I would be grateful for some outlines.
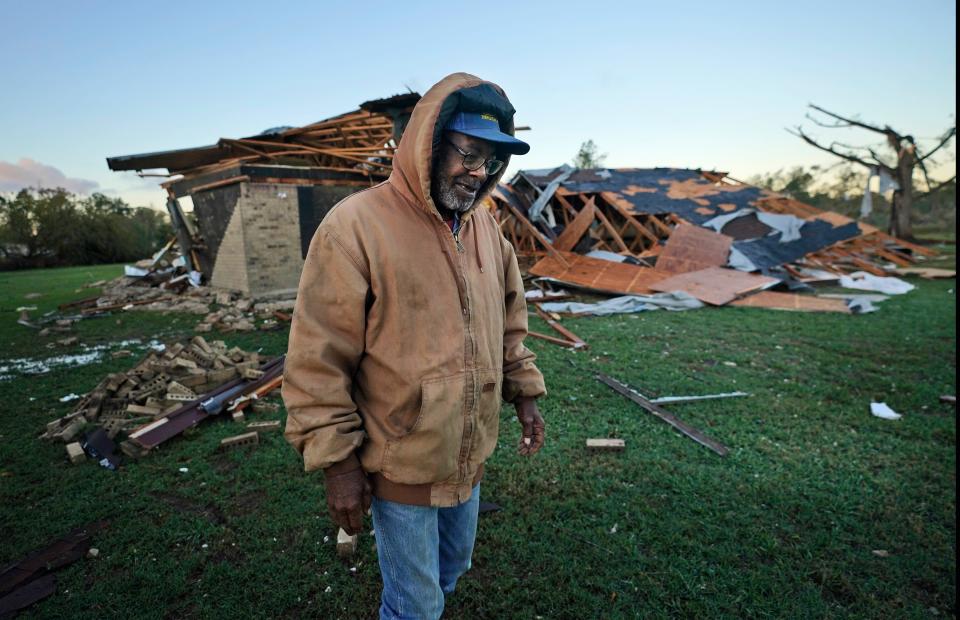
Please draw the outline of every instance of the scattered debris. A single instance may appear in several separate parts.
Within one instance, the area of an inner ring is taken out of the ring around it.
[[[92,431],[86,435],[81,445],[84,451],[97,461],[102,466],[111,470],[116,470],[120,464],[120,457],[116,453],[116,446],[112,439],[102,427],[95,427]]]
[[[612,438],[608,439],[600,438],[591,438],[586,440],[586,446],[588,449],[602,451],[623,451],[625,448],[625,440]]]
[[[622,295],[648,295],[656,291],[683,291],[713,306],[731,304],[764,308],[861,313],[877,309],[858,301],[842,305],[820,300],[809,294],[810,284],[843,279],[863,284],[864,274],[879,281],[885,289],[903,282],[887,276],[909,267],[914,262],[937,254],[934,250],[891,237],[876,228],[834,212],[822,211],[788,197],[735,181],[722,172],[670,169],[575,169],[565,166],[549,170],[523,170],[494,191],[495,214],[502,230],[524,261],[533,260],[528,273],[541,279],[535,282],[557,282],[600,293]],[[766,294],[766,288],[786,287],[791,293]]]
[[[91,536],[109,525],[104,520],[73,531],[43,548],[37,549],[24,558],[0,569],[0,617],[4,618],[11,617],[21,610],[54,593],[56,589],[56,580],[53,572],[82,558],[89,553]]]
[[[347,534],[343,528],[339,528],[337,535],[337,553],[340,558],[349,558],[355,553],[357,545],[358,537],[356,534],[352,535]]]
[[[208,342],[198,335],[189,341],[157,346],[128,371],[109,374],[90,392],[81,398],[73,393],[61,401],[80,399],[72,412],[49,423],[42,438],[71,443],[84,429],[88,430],[82,443],[83,449],[104,466],[113,469],[119,465],[119,457],[115,452],[114,439],[123,432],[128,437],[118,445],[123,453],[132,458],[136,458],[205,419],[228,409],[231,403],[246,396],[263,397],[282,383],[283,356],[262,362],[258,353],[229,347],[222,341]],[[258,377],[254,379],[244,379],[243,374]]]
[[[950,279],[956,277],[956,271],[937,268],[918,268],[914,267],[908,268],[902,267],[894,270],[894,274],[907,276],[914,275],[926,279]]]
[[[885,403],[872,402],[870,405],[871,414],[879,418],[890,420],[895,420],[900,419],[902,415],[894,411]]]
[[[833,299],[801,294],[766,291],[760,292],[731,302],[732,306],[752,307],[807,312],[835,312],[848,314],[852,312],[846,301],[841,299]]]
[[[596,379],[632,401],[687,436],[721,456],[726,456],[730,449],[705,435],[699,430],[684,423],[671,413],[643,397],[629,386],[619,381],[601,373],[596,373]]]
[[[66,449],[70,463],[77,464],[86,461],[86,453],[79,442],[74,442],[66,445]]]
[[[942,395],[938,398],[940,402],[954,405],[956,404],[955,395]]]
[[[538,316],[546,322],[551,328],[562,336],[562,338],[557,338],[534,332],[527,333],[532,336],[575,349],[584,349],[589,348],[586,342],[581,339],[575,334],[560,324],[559,321],[542,310],[538,303],[533,302],[533,306]]]
[[[851,289],[872,291],[890,295],[904,294],[914,289],[915,286],[895,277],[880,277],[863,271],[859,271],[848,275],[842,275],[839,282],[840,286]]]
[[[220,445],[221,448],[230,449],[248,446],[255,446],[259,444],[259,434],[255,431],[239,435],[228,437],[221,440]]]
[[[252,422],[247,424],[247,428],[251,429],[262,430],[279,430],[281,427],[281,422],[278,420],[271,420],[269,421],[264,421]]]
[[[479,501],[478,513],[481,514],[501,511],[502,507],[496,503],[484,501]]]
[[[650,402],[656,404],[663,404],[668,403],[673,404],[713,399],[717,399],[739,397],[750,396],[750,393],[739,391],[734,392],[695,396],[669,396],[650,399]]]
[[[623,313],[632,313],[651,310],[663,309],[675,311],[702,308],[704,304],[692,296],[682,291],[676,291],[667,293],[658,293],[650,295],[631,295],[614,297],[597,303],[559,302],[541,303],[540,307],[547,312],[577,315],[585,315],[604,316]]]

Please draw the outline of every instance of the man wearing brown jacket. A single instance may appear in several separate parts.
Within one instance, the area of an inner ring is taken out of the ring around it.
[[[533,455],[544,443],[544,424],[534,399],[546,394],[543,379],[523,341],[528,329],[524,292],[515,254],[490,213],[477,205],[496,185],[511,154],[525,154],[530,146],[512,136],[514,109],[499,86],[461,72],[447,77],[431,88],[417,104],[396,151],[392,175],[386,182],[347,197],[327,214],[312,241],[301,278],[282,386],[288,414],[285,436],[303,455],[306,471],[324,471],[327,501],[333,520],[350,534],[361,531],[363,515],[371,505],[383,586],[380,618],[438,618],[459,577],[469,568],[475,538],[482,466],[496,446],[501,400],[514,404],[521,425],[520,454]]]

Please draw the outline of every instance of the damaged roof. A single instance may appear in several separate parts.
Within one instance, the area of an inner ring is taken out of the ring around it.
[[[189,148],[112,157],[107,158],[108,167],[114,171],[145,170],[166,168],[170,174],[185,174],[230,160],[300,165],[343,170],[353,168],[358,171],[379,176],[387,176],[390,163],[384,161],[368,162],[364,160],[390,158],[393,152],[380,152],[392,140],[396,142],[413,107],[420,98],[419,93],[406,93],[385,98],[365,102],[356,110],[301,127],[274,127],[255,135],[236,139],[222,138],[215,144]]]

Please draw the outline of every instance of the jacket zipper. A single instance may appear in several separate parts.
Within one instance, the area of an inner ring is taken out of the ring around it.
[[[458,253],[464,253],[464,248],[460,240],[460,234],[461,224],[460,220],[459,213],[454,213],[454,223],[452,231]]]

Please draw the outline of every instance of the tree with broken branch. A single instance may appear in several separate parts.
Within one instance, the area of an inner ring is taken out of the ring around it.
[[[833,141],[828,146],[812,138],[800,125],[788,131],[816,148],[832,154],[844,160],[886,173],[897,182],[899,189],[894,190],[888,230],[892,235],[906,239],[912,239],[911,209],[915,201],[938,191],[956,180],[956,175],[941,183],[935,183],[930,178],[928,170],[935,163],[932,156],[948,145],[955,136],[956,126],[951,127],[944,132],[933,147],[923,153],[913,135],[903,134],[886,125],[881,126],[842,116],[813,104],[808,105],[816,114],[807,113],[807,118],[819,127],[832,129],[856,128],[885,136],[883,142],[894,155],[878,153],[874,146],[856,146]],[[914,176],[918,168],[922,174],[926,190],[915,194]]]

